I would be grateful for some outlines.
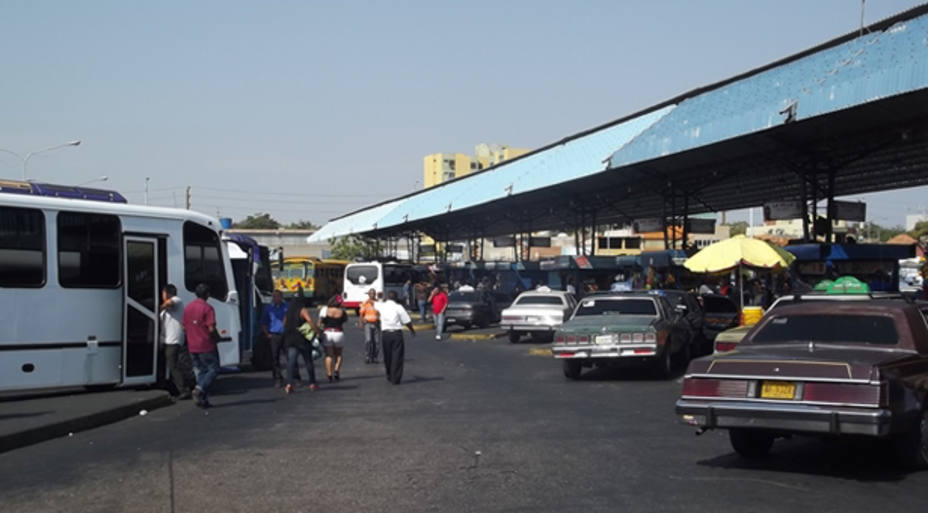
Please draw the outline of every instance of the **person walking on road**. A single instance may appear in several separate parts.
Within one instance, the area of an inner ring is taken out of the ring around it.
[[[179,364],[179,357],[185,349],[184,344],[184,331],[182,321],[184,309],[182,300],[177,295],[177,288],[172,284],[167,284],[162,291],[162,301],[159,314],[162,328],[161,333],[165,362],[171,380],[177,392],[177,399],[182,400],[191,398],[191,393],[186,383],[184,370]]]
[[[432,305],[433,316],[436,332],[436,340],[442,340],[442,335],[444,330],[445,318],[445,311],[448,305],[448,296],[444,288],[445,287],[436,286],[433,290],[429,298]]]
[[[424,282],[418,282],[414,288],[416,300],[420,315],[421,322],[426,322],[427,318],[427,309],[429,293],[428,290],[428,285]]]
[[[319,315],[319,323],[324,332],[325,364],[326,372],[329,382],[340,380],[340,369],[342,364],[344,333],[343,328],[347,320],[347,312],[342,306],[341,296],[336,295],[329,300],[327,306],[321,309]]]
[[[195,403],[202,408],[207,408],[212,406],[207,397],[212,384],[220,370],[220,362],[217,345],[219,335],[216,328],[215,312],[213,307],[207,303],[210,293],[209,285],[200,282],[195,289],[196,299],[186,306],[183,314],[182,323],[186,333],[188,348],[193,364],[197,383],[192,393]]]
[[[272,299],[272,303],[265,308],[262,314],[261,323],[264,335],[268,338],[270,350],[272,378],[274,382],[274,386],[279,389],[282,385],[282,375],[280,363],[280,354],[283,349],[283,343],[284,321],[289,306],[283,302],[283,293],[278,289],[273,292]]]
[[[315,376],[314,361],[312,357],[312,349],[309,342],[300,330],[304,323],[308,323],[314,332],[319,332],[318,327],[311,317],[307,299],[298,296],[291,300],[287,308],[287,312],[283,322],[283,332],[282,343],[287,352],[287,370],[285,392],[289,394],[294,393],[298,368],[298,357],[302,355],[307,371],[307,377],[309,381],[309,389],[314,392],[318,387]]]
[[[359,310],[359,327],[363,330],[365,343],[365,363],[376,363],[378,355],[378,348],[380,337],[380,315],[375,305],[377,301],[376,292],[373,288],[368,291],[368,299],[361,306]]]
[[[402,330],[405,325],[414,338],[415,331],[408,313],[404,307],[396,303],[397,295],[395,291],[388,291],[387,300],[376,305],[380,313],[382,340],[383,358],[387,381],[397,386],[402,380],[404,365],[405,347]]]

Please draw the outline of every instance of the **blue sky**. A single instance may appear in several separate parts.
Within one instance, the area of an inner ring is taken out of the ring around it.
[[[74,184],[107,174],[107,186],[125,192],[132,202],[142,202],[145,177],[151,177],[152,204],[183,205],[184,186],[192,185],[194,209],[239,218],[256,211],[268,211],[281,220],[307,219],[317,222],[412,190],[421,179],[423,155],[435,152],[472,152],[475,143],[490,142],[533,148],[642,109],[693,88],[725,78],[804,49],[858,28],[860,0],[699,1],[497,1],[493,2],[363,1],[206,1],[3,1],[0,5],[0,58],[0,147],[22,153],[79,138],[83,145],[34,156],[29,165],[31,179]],[[870,217],[883,224],[901,224],[906,211],[924,208],[925,188],[868,195]],[[913,0],[867,0],[866,22],[873,22],[919,4]],[[21,162],[0,152],[0,177],[20,178]]]

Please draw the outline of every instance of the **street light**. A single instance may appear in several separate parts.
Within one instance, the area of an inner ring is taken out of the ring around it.
[[[90,184],[96,182],[104,182],[108,180],[108,176],[106,175],[102,175],[97,178],[77,184],[78,187]]]
[[[0,148],[0,151],[11,154],[22,160],[23,170],[22,179],[25,181],[27,177],[27,165],[30,158],[37,154],[51,151],[70,146],[78,146],[81,144],[81,140],[75,140],[69,142],[34,151],[29,152],[24,156],[23,156],[16,152],[9,150]]]

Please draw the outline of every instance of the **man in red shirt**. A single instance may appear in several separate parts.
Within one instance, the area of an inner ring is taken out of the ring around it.
[[[219,372],[220,362],[216,342],[214,338],[216,331],[215,311],[207,302],[210,292],[208,284],[202,283],[195,288],[196,299],[189,304],[184,310],[182,323],[186,334],[188,348],[195,371],[197,384],[192,394],[197,406],[207,408],[211,406],[208,397],[208,390]]]
[[[442,340],[442,334],[444,329],[445,313],[448,303],[448,296],[443,287],[436,286],[432,292],[429,299],[432,304],[434,321],[436,332],[436,340]]]

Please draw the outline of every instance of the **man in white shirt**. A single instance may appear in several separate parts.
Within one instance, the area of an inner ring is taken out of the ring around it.
[[[161,332],[161,339],[163,346],[166,366],[179,395],[177,399],[187,399],[191,397],[191,393],[185,382],[183,370],[178,366],[178,359],[181,352],[185,350],[184,343],[184,334],[182,320],[184,308],[182,300],[178,297],[176,287],[171,284],[167,284],[162,291],[162,302],[160,306]]]
[[[382,351],[387,380],[397,386],[402,380],[405,348],[402,329],[405,325],[414,337],[415,332],[409,315],[404,307],[396,303],[397,295],[395,291],[388,291],[387,300],[382,302],[375,302],[375,307],[380,314],[381,336]]]

